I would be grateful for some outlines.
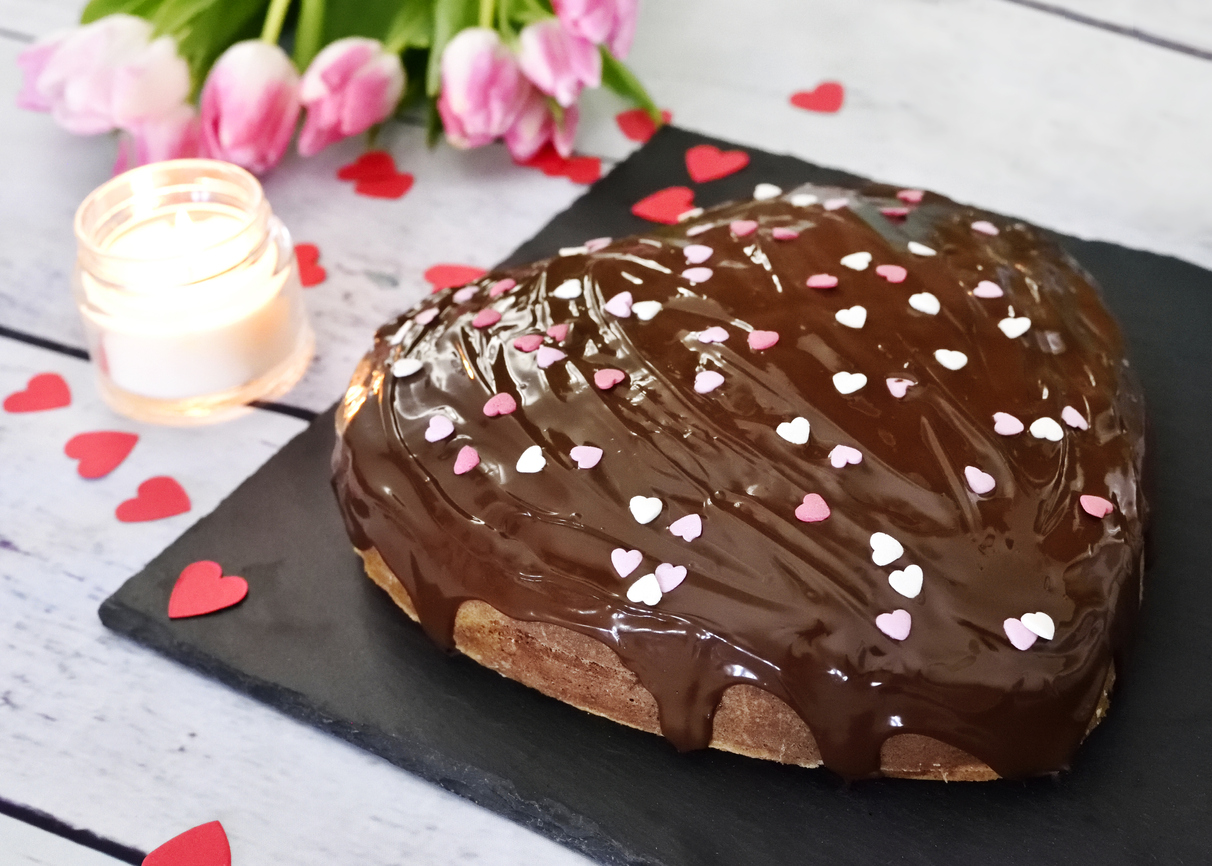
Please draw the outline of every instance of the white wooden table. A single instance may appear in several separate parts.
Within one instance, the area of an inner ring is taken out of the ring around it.
[[[75,252],[70,220],[79,200],[111,173],[112,142],[63,134],[46,116],[16,110],[17,54],[31,38],[74,23],[80,0],[0,0],[0,397],[21,389],[36,372],[59,372],[73,390],[70,408],[0,417],[0,814],[0,863],[102,864],[120,862],[93,849],[105,847],[130,859],[196,824],[218,819],[226,826],[236,864],[573,864],[584,858],[107,632],[96,618],[99,603],[305,426],[298,417],[262,410],[227,425],[191,430],[160,429],[119,418],[102,406],[80,351],[84,339],[67,287]],[[1212,172],[1206,168],[1212,130],[1212,9],[1201,0],[818,0],[645,0],[632,62],[655,96],[683,127],[905,185],[925,187],[1067,232],[1166,253],[1212,268]],[[284,403],[317,412],[335,401],[375,325],[429,291],[422,272],[437,261],[490,266],[584,191],[569,181],[513,166],[500,146],[471,153],[425,149],[421,129],[393,124],[383,140],[417,185],[397,202],[358,198],[333,175],[363,147],[351,140],[307,161],[291,157],[266,180],[267,195],[298,241],[319,244],[329,279],[306,293],[319,341],[316,362]],[[132,455],[108,478],[84,482],[61,450],[70,435],[93,429],[130,430],[142,438]],[[190,493],[192,511],[142,525],[117,523],[112,510],[148,476],[173,475]],[[613,122],[622,105],[605,93],[586,97],[579,149],[611,164],[633,148]],[[789,106],[788,96],[830,78],[846,85],[846,103],[838,114],[814,114]]]

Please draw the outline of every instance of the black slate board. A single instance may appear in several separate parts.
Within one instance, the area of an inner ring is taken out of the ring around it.
[[[845,785],[827,770],[808,771],[712,752],[678,755],[662,740],[576,711],[460,658],[443,655],[363,574],[347,540],[327,481],[333,412],[325,414],[101,606],[104,624],[231,686],[606,863],[699,864],[1057,864],[1203,863],[1212,856],[1208,818],[1212,815],[1212,531],[1212,463],[1204,451],[1212,420],[1212,273],[1176,260],[1107,244],[1060,238],[1100,282],[1126,333],[1133,363],[1144,382],[1152,428],[1153,553],[1139,635],[1108,719],[1084,745],[1070,774],[1023,783],[946,784],[885,780]],[[655,189],[688,182],[682,157],[688,146],[710,140],[668,127],[514,254],[509,262],[527,261],[598,235],[621,236],[646,227],[627,208]],[[194,620],[168,621],[165,610],[171,587],[186,563],[211,558],[250,581],[249,597],[236,608]],[[857,183],[852,176],[750,149],[751,165],[735,176],[693,187],[704,206],[750,195],[756,181]]]

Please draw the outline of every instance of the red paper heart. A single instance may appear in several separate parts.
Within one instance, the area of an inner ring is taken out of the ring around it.
[[[190,511],[191,503],[185,491],[177,481],[167,476],[156,476],[145,481],[138,487],[136,497],[126,500],[117,506],[115,513],[118,520],[124,522],[142,522],[170,517]]]
[[[168,604],[168,616],[173,619],[195,617],[232,607],[244,599],[248,591],[248,582],[241,576],[224,576],[222,568],[217,562],[203,560],[192,563],[184,568],[174,585]]]
[[[488,271],[472,266],[442,263],[432,266],[424,272],[424,278],[432,285],[435,292],[448,288],[463,286],[484,276]]]
[[[596,157],[578,156],[567,158],[560,155],[551,144],[547,143],[543,148],[530,159],[520,165],[541,170],[547,176],[564,176],[576,183],[587,184],[595,182],[601,175],[601,159]]]
[[[65,454],[70,458],[79,460],[78,472],[81,477],[88,479],[95,479],[107,475],[125,460],[139,439],[137,434],[118,431],[96,431],[78,434],[69,440],[64,447]]]
[[[694,194],[688,187],[676,186],[660,190],[646,197],[633,205],[630,211],[637,216],[655,222],[668,225],[677,224],[680,215],[693,208]]]
[[[317,285],[326,279],[326,269],[318,264],[320,253],[319,249],[316,245],[308,243],[295,244],[295,253],[299,268],[301,284],[305,287],[309,287]]]
[[[338,179],[347,181],[373,180],[396,175],[397,171],[394,160],[390,154],[384,151],[378,150],[364,153],[354,162],[341,167],[337,173]]]
[[[42,373],[34,376],[29,380],[25,389],[8,395],[3,402],[3,408],[9,413],[20,413],[41,411],[64,407],[70,405],[71,401],[70,389],[64,379],[58,373]]]
[[[398,199],[407,193],[414,184],[414,176],[408,173],[400,173],[389,176],[378,178],[358,180],[355,185],[355,192],[364,196],[388,199]]]
[[[844,88],[841,83],[833,81],[827,81],[820,84],[814,89],[810,91],[799,91],[792,95],[790,99],[791,104],[799,108],[811,111],[825,113],[835,113],[842,107],[844,100]]]
[[[231,866],[231,855],[228,840],[220,822],[214,821],[191,829],[175,837],[152,851],[143,861],[142,866]]]
[[[575,183],[588,185],[595,182],[601,177],[601,161],[599,157],[577,156],[568,160],[564,173],[567,178]]]
[[[750,160],[749,156],[745,151],[735,150],[723,152],[713,145],[703,144],[689,148],[685,155],[687,171],[694,182],[701,183],[721,178],[740,171],[748,165]]]
[[[656,131],[657,125],[647,111],[641,108],[636,108],[621,112],[616,115],[616,122],[623,135],[630,140],[642,143],[646,143]],[[666,109],[661,111],[663,123],[668,124],[672,119],[672,113]]]

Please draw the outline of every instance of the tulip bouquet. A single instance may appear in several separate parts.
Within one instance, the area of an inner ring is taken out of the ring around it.
[[[471,149],[502,138],[516,162],[527,162],[549,145],[565,158],[571,153],[578,120],[577,102],[583,88],[605,85],[647,110],[658,125],[661,116],[639,82],[623,64],[634,36],[638,0],[92,0],[83,11],[81,27],[45,37],[23,51],[18,61],[25,75],[18,105],[51,114],[62,127],[76,134],[119,133],[117,171],[156,160],[194,156],[224,159],[261,174],[280,162],[304,115],[296,146],[303,156],[312,155],[340,139],[370,131],[397,112],[424,113],[433,142],[443,135],[454,147]]]

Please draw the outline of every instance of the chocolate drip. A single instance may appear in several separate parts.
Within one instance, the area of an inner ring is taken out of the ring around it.
[[[1144,504],[1139,489],[1143,405],[1125,369],[1118,331],[1086,275],[1039,232],[929,195],[901,222],[879,212],[897,203],[894,190],[874,186],[865,193],[807,188],[796,192],[850,200],[838,210],[792,204],[793,196],[721,207],[681,225],[486,278],[461,303],[449,289],[380,331],[346,398],[334,468],[336,490],[355,546],[376,548],[410,593],[427,634],[449,649],[457,608],[477,598],[515,619],[558,624],[606,643],[656,696],[663,732],[680,750],[706,747],[719,698],[730,684],[754,684],[785,700],[809,724],[827,766],[853,778],[879,773],[881,743],[895,733],[922,733],[967,751],[1006,777],[1020,777],[1062,769],[1088,729],[1112,658],[1138,604]],[[994,433],[993,413],[1060,420],[1064,406],[1075,407],[1090,429],[1065,428],[1061,441]],[[627,600],[628,586],[661,562],[686,566],[687,578],[652,607]],[[1056,634],[1021,652],[1008,641],[1002,622],[1038,610],[1053,618]],[[545,369],[513,340],[568,323],[563,358]],[[663,306],[650,320],[607,313],[605,303],[622,291]],[[874,565],[868,540],[877,531],[901,541],[905,555],[886,567]],[[925,573],[921,594],[906,599],[889,585],[888,575],[913,563]],[[696,284],[683,276],[688,244],[710,246],[710,277]],[[899,642],[876,628],[877,615],[898,609],[911,613],[912,632]],[[794,512],[808,492],[822,495],[832,512],[824,522],[801,523]],[[657,520],[641,526],[627,508],[633,496],[657,497],[664,504]],[[641,550],[644,563],[625,580],[610,566],[612,549]],[[669,532],[669,523],[690,513],[702,516],[703,534],[689,543]],[[800,415],[812,425],[808,444],[786,442],[774,429]],[[487,418],[483,405],[495,393],[510,393],[519,407],[511,414]],[[568,452],[579,444],[604,449],[598,466],[580,470]],[[964,479],[969,464],[994,477],[994,491],[977,496]],[[434,443],[424,437],[431,418],[441,412],[453,422],[455,434]],[[516,471],[518,457],[536,444],[548,461],[538,474]],[[1083,493],[1110,499],[1116,510],[1101,520],[1081,510]],[[835,469],[827,458],[837,444],[860,450],[862,462]],[[832,382],[837,372],[865,374],[867,385],[846,396]],[[997,326],[1009,311],[1032,322],[1021,337],[1007,337]],[[482,461],[466,475],[453,474],[454,457],[469,444]],[[594,373],[605,367],[624,371],[626,380],[606,391],[594,385]],[[693,389],[697,372],[721,372],[725,384],[703,395]],[[858,304],[868,311],[862,328],[845,327],[834,314]],[[753,330],[777,331],[777,345],[755,352],[745,338]],[[913,309],[908,298],[926,291],[939,300],[936,316]],[[965,352],[967,365],[950,370],[933,355],[937,349]],[[424,361],[421,372],[396,378],[390,367],[402,357]],[[990,300],[971,294],[983,279],[999,284],[1006,296]],[[838,263],[856,251],[872,254],[870,266],[858,272]],[[901,265],[909,274],[897,284],[875,272],[879,265]],[[475,328],[472,317],[489,306],[502,314],[498,323]],[[701,343],[697,334],[716,325],[728,330],[725,342]],[[884,383],[890,376],[914,382],[899,400]],[[834,274],[837,288],[806,288],[813,274]],[[972,229],[974,219],[997,222],[993,238]],[[755,220],[757,230],[739,237],[733,220]],[[937,254],[912,254],[907,242],[923,243]],[[775,227],[799,231],[794,239],[775,239]]]

